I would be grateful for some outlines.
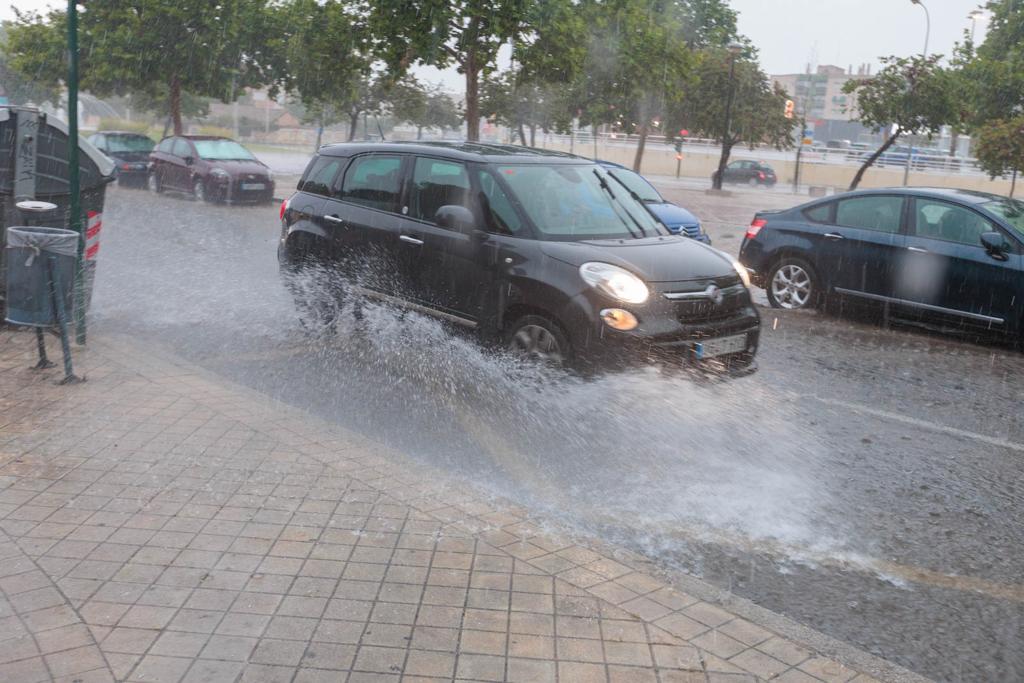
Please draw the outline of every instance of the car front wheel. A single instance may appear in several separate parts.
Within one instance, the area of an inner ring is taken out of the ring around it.
[[[209,201],[205,185],[201,178],[196,178],[193,185],[193,192],[194,198],[198,201],[205,202]]]
[[[506,346],[514,355],[528,360],[537,361],[554,366],[565,366],[571,361],[572,353],[570,342],[560,326],[544,317],[537,315],[527,315],[518,319],[509,329],[506,339]]]
[[[776,263],[768,275],[766,288],[768,300],[772,307],[792,310],[815,306],[820,295],[817,277],[812,267],[804,260],[793,257],[785,257]]]

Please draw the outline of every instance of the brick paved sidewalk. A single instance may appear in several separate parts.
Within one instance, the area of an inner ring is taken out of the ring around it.
[[[47,681],[409,681],[746,681],[864,681],[874,680],[734,612],[667,585],[644,571],[633,555],[546,531],[525,510],[484,495],[357,436],[169,358],[153,359],[125,340],[96,338],[75,359],[89,381],[79,386],[55,386],[58,371],[33,372],[33,337],[0,328],[0,682]],[[857,665],[881,678],[913,680],[914,676],[863,654]]]

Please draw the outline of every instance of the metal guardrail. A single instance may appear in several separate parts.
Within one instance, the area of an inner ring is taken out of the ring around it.
[[[944,174],[985,175],[974,158],[954,157],[928,150],[911,152],[911,170],[918,172],[930,172]],[[840,165],[856,168],[869,156],[874,153],[875,149],[831,148],[824,145],[810,145],[804,147],[801,157],[801,163],[819,163]],[[536,145],[542,147],[553,144],[573,147],[578,155],[592,156],[594,152],[594,135],[588,131],[577,131],[573,136],[549,133],[545,134],[538,131],[536,137]],[[795,156],[795,149],[780,151],[768,146],[755,146],[753,150],[746,147],[735,147],[735,153],[745,156],[754,154],[765,160],[779,160],[792,161]],[[683,153],[720,154],[720,145],[714,139],[696,138],[686,138],[682,144]],[[598,154],[601,148],[614,147],[635,147],[639,141],[639,136],[622,134],[607,134],[599,133],[597,137]],[[904,168],[907,161],[906,149],[892,148],[880,157],[875,166],[881,168]],[[675,140],[661,135],[649,135],[646,141],[647,148],[651,150],[668,148],[674,151]]]

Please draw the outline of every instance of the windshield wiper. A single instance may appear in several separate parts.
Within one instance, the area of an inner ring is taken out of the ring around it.
[[[647,236],[643,229],[627,211],[626,214],[629,220],[624,219],[621,212],[625,210],[618,205],[618,201],[615,194],[607,182],[596,169],[592,169],[593,173],[598,180],[601,187],[604,189],[611,199],[611,205],[616,214],[626,227],[632,237],[636,239]],[[639,236],[636,231],[629,225],[631,220],[640,230]]]

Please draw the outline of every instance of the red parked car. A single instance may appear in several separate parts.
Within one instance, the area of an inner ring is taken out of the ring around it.
[[[149,189],[157,193],[169,190],[191,193],[199,201],[246,202],[270,202],[274,194],[274,182],[270,169],[238,142],[224,137],[195,135],[165,137],[151,153],[148,183]]]

